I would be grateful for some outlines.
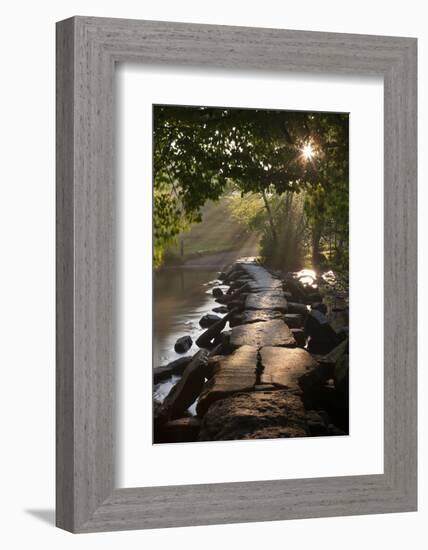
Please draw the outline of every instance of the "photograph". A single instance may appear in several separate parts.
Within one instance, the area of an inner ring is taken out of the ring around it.
[[[428,525],[427,424],[428,347],[419,344],[428,327],[423,304],[428,302],[428,269],[428,249],[423,239],[428,192],[427,178],[428,110],[417,101],[428,96],[428,25],[423,2],[322,2],[174,1],[21,1],[3,4],[2,115],[1,278],[2,450],[1,549],[56,550],[169,550],[260,549],[277,542],[304,550],[362,550],[371,545],[389,550],[424,549]]]
[[[349,435],[349,113],[175,105],[153,105],[153,444],[216,441],[337,436]]]

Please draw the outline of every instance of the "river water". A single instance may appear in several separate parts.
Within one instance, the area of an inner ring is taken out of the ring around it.
[[[192,355],[200,349],[193,343],[192,348],[185,354],[177,354],[174,350],[174,344],[180,336],[190,335],[194,342],[203,331],[199,324],[200,318],[207,313],[213,313],[212,308],[219,306],[212,296],[212,288],[218,286],[224,290],[229,287],[221,286],[221,282],[217,278],[219,273],[215,270],[203,268],[185,269],[176,268],[162,270],[156,273],[154,277],[153,362],[154,367],[163,366],[184,355]],[[178,377],[174,377],[154,387],[154,396],[156,400],[162,401],[169,392],[172,386],[178,381]],[[224,315],[216,313],[221,317]]]

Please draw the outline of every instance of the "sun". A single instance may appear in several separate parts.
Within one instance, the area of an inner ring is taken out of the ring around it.
[[[306,143],[301,150],[303,158],[306,160],[311,160],[314,156],[315,153],[313,148],[311,144],[310,143]]]

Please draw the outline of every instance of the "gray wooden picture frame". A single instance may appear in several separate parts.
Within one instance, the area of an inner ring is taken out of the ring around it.
[[[417,509],[417,422],[416,278],[417,62],[417,39],[193,24],[80,17],[74,17],[57,23],[57,397],[56,494],[57,526],[73,532],[84,532],[278,520],[298,518],[413,511]],[[384,79],[384,293],[384,474],[341,477],[118,489],[114,485],[115,435],[114,431],[115,359],[115,270],[114,99],[114,69],[117,62],[271,71],[334,72],[341,74],[381,75]]]

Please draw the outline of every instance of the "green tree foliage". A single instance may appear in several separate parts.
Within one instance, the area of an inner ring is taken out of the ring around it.
[[[229,207],[233,218],[246,224],[251,230],[255,230],[261,234],[261,255],[264,261],[273,267],[290,270],[296,270],[302,267],[307,237],[307,225],[304,218],[304,195],[287,191],[281,195],[274,192],[266,192],[266,196],[274,225],[277,230],[274,238],[272,234],[269,216],[261,193],[248,193],[243,196],[235,195],[229,196]]]
[[[250,193],[242,194],[236,192],[228,196],[228,202],[229,210],[233,219],[246,225],[249,229],[259,231],[264,227],[267,222],[266,217],[266,211],[261,194],[255,193]]]
[[[312,243],[313,261],[315,265],[322,264],[325,259],[321,253],[322,243],[325,252],[328,241],[329,264],[344,271],[348,271],[349,225],[349,172],[348,149],[348,117],[344,115],[320,114],[310,120],[311,128],[311,135],[315,136],[320,159],[318,164],[317,177],[307,188],[305,204],[305,213],[312,231]]]
[[[289,271],[300,269],[303,265],[306,241],[306,234],[307,226],[304,217],[304,198],[303,194],[289,191],[281,195],[272,194],[273,212],[273,217],[277,232],[276,239],[273,239],[270,231],[262,230],[261,249],[262,256],[265,262],[275,268],[282,269]]]
[[[257,198],[259,211],[258,220],[264,219],[264,247],[268,258],[281,248],[279,239],[284,237],[285,216],[290,216],[290,196],[304,192],[306,219],[313,230],[314,260],[320,255],[319,246],[323,232],[337,232],[336,243],[341,243],[343,251],[347,248],[348,138],[347,116],[338,114],[219,108],[156,106],[154,112],[154,233],[155,265],[159,265],[166,245],[189,224],[200,220],[200,209],[208,199],[217,200],[227,186],[233,184],[243,197],[249,193]],[[303,154],[305,147],[309,154]]]

